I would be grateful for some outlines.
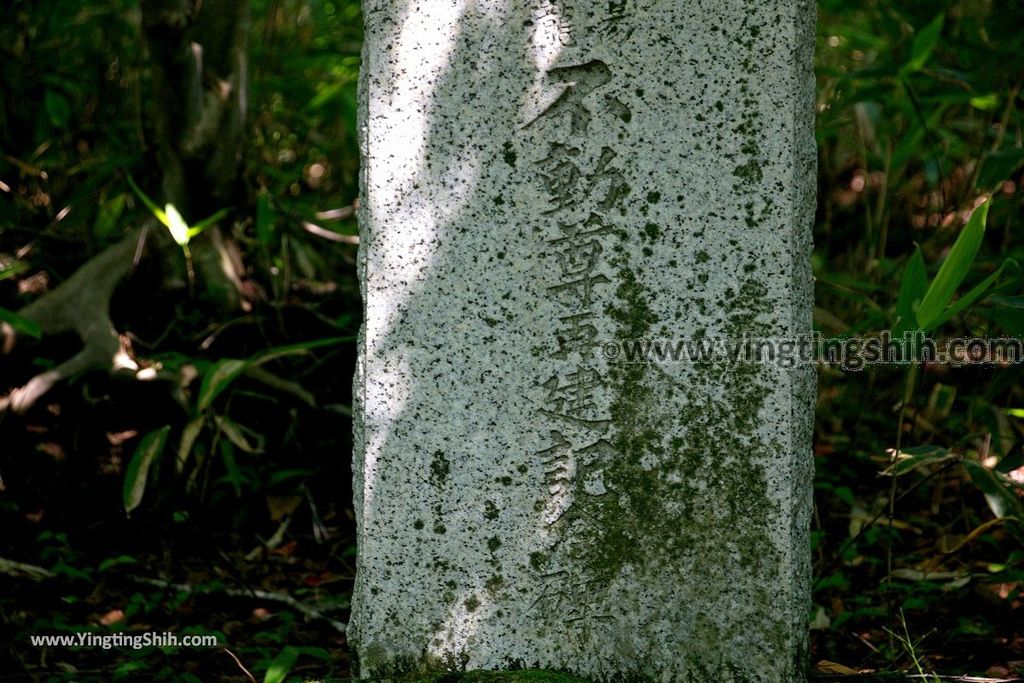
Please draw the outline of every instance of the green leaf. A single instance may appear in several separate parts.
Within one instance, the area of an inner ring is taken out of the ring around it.
[[[129,464],[126,474],[123,487],[123,502],[125,511],[129,514],[141,504],[146,487],[148,474],[152,464],[162,451],[170,431],[169,425],[148,434],[142,439]]]
[[[972,480],[983,493],[991,510],[996,517],[1024,517],[1024,506],[1014,492],[1007,487],[1001,476],[977,462],[968,461],[964,463]]]
[[[990,201],[986,201],[976,208],[967,224],[958,237],[935,277],[916,312],[918,326],[927,331],[933,330],[936,324],[951,301],[957,289],[968,273],[981,245],[985,230]]]
[[[943,313],[935,323],[936,328],[942,325],[950,319],[955,316],[982,297],[1000,277],[1005,267],[1004,263],[999,269],[960,298]]]
[[[251,444],[246,437],[244,428],[225,416],[217,416],[216,421],[220,433],[227,437],[234,445],[242,451],[249,454],[253,454],[261,452],[262,448],[258,445]],[[257,434],[258,439],[261,436]]]
[[[264,677],[264,683],[283,683],[286,677],[298,660],[299,653],[294,647],[285,647],[273,660]]]
[[[188,236],[190,239],[201,233],[207,228],[217,223],[230,214],[230,209],[221,209],[211,216],[196,223],[189,227],[187,231]]]
[[[13,311],[5,308],[0,308],[0,323],[5,323],[14,329],[15,332],[19,332],[24,335],[28,335],[34,339],[38,339],[43,336],[43,329],[36,323],[23,315],[19,315]]]
[[[999,106],[999,97],[997,93],[990,93],[983,95],[971,96],[968,103],[975,108],[984,111],[991,111],[995,109]]]
[[[257,238],[264,247],[270,247],[273,241],[274,219],[272,206],[270,200],[270,196],[268,191],[264,190],[258,194],[256,211],[255,226]]]
[[[903,449],[898,453],[895,464],[886,469],[883,473],[889,476],[901,476],[929,464],[933,464],[947,461],[956,457],[955,454],[950,453],[949,449],[934,445],[921,446]]]
[[[39,324],[12,311],[0,307],[0,322],[7,322],[15,331],[37,339],[41,338],[42,334],[42,329]]]
[[[49,121],[56,128],[63,128],[68,123],[71,113],[71,107],[66,97],[62,94],[52,91],[47,91],[44,96],[44,105]]]
[[[133,564],[137,564],[137,560],[133,557],[126,555],[119,555],[119,556],[108,558],[103,560],[98,567],[98,571],[102,573],[112,568],[119,566]]]
[[[307,341],[273,348],[264,351],[253,356],[250,360],[252,365],[259,365],[283,357],[293,355],[299,355],[310,352],[317,349],[354,341],[353,337],[335,337],[324,339]]]
[[[93,235],[102,240],[108,238],[115,232],[119,220],[125,208],[128,195],[121,193],[101,203],[93,229]]]
[[[176,460],[176,469],[179,474],[183,472],[186,464],[191,455],[193,447],[205,424],[205,418],[200,416],[193,419],[183,429],[178,449]]]
[[[130,174],[125,177],[129,185],[133,191],[148,209],[161,223],[170,229],[170,222],[167,214],[154,203],[139,187]]]
[[[917,321],[915,308],[924,297],[928,288],[928,282],[925,262],[919,246],[909,260],[902,276],[897,306],[897,322],[893,332],[893,336],[898,336],[915,327]]]
[[[0,281],[8,279],[28,270],[28,264],[22,261],[14,261],[14,262],[4,267],[0,268]]]
[[[1004,474],[1008,474],[1024,466],[1024,447],[1021,447],[1021,442],[1018,442],[1018,445],[1010,451],[1007,455],[1000,459],[995,468],[996,471]],[[1024,417],[1024,410],[1020,416],[1018,417]]]
[[[940,38],[944,22],[944,13],[940,13],[926,26],[917,32],[913,40],[910,59],[900,68],[901,77],[920,71],[927,63]]]
[[[203,412],[212,405],[213,401],[250,367],[254,367],[285,356],[307,353],[315,349],[346,343],[353,341],[352,337],[338,337],[297,343],[269,349],[255,355],[248,359],[222,359],[212,366],[204,375],[199,394],[197,412]]]
[[[234,380],[243,373],[248,366],[249,361],[234,359],[224,359],[219,361],[204,375],[200,389],[197,407],[198,412],[204,412],[222,392],[227,389]]]

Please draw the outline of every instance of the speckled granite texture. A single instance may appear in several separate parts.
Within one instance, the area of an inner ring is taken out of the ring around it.
[[[812,291],[809,259],[814,197],[813,84],[814,5],[800,0],[367,0],[361,112],[364,163],[360,266],[366,309],[356,386],[355,504],[360,550],[350,635],[362,675],[377,678],[417,670],[535,667],[571,671],[593,678],[728,683],[793,683],[802,677],[808,607],[813,371],[761,365],[629,364],[606,354],[606,342],[625,339],[796,335],[809,331]]]

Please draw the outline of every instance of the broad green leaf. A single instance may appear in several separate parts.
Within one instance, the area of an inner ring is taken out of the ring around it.
[[[170,431],[170,425],[149,433],[142,439],[129,464],[123,486],[123,503],[125,511],[129,514],[141,504],[146,487],[148,474],[152,464],[162,451]]]
[[[920,248],[918,246],[908,262],[901,279],[900,289],[897,307],[897,323],[893,331],[893,336],[899,336],[904,332],[916,327],[917,318],[915,312],[915,308],[923,298],[928,288],[928,282],[925,262]]]
[[[919,327],[927,331],[933,330],[938,320],[952,300],[959,286],[968,273],[981,245],[985,230],[990,201],[986,201],[975,209],[969,221],[958,237],[935,277],[917,310],[916,314]]]
[[[37,339],[42,336],[42,329],[39,324],[12,311],[0,307],[0,322],[7,322],[15,331]]]
[[[905,76],[921,70],[926,65],[940,38],[944,22],[944,13],[940,13],[926,26],[917,32],[913,40],[910,59],[900,68],[901,75]]]
[[[248,361],[235,359],[224,359],[219,361],[204,375],[201,386],[196,410],[201,413],[207,409],[213,402],[237,377],[241,375],[248,366]]]
[[[299,653],[294,647],[285,647],[273,660],[264,677],[264,683],[283,683],[298,659]]]
[[[1024,517],[1024,505],[1014,492],[1009,489],[1000,475],[974,461],[968,461],[964,463],[972,480],[983,493],[991,510],[996,517]]]
[[[173,239],[178,245],[183,247],[188,245],[190,237],[189,232],[189,227],[187,223],[173,204],[167,203],[164,210],[167,220],[166,225]]]

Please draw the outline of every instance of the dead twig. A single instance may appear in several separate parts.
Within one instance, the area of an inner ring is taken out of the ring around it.
[[[173,591],[186,593],[192,595],[219,594],[235,598],[263,600],[284,605],[312,620],[321,621],[329,625],[341,634],[345,633],[348,625],[330,618],[321,610],[305,604],[285,593],[266,591],[255,589],[234,589],[225,587],[209,591],[203,590],[189,584],[174,583],[158,579],[134,576],[129,576],[130,580],[136,583]]]
[[[234,660],[236,664],[241,670],[253,683],[257,683],[256,679],[250,671],[246,668],[238,657],[229,649],[225,647],[223,650],[226,653]]]
[[[0,558],[0,574],[26,579],[32,581],[39,582],[51,579],[55,577],[53,573],[44,568],[14,561],[3,558]]]

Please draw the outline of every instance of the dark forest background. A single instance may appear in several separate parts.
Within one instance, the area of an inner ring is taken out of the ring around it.
[[[142,0],[9,0],[0,11],[0,600],[0,680],[280,681],[347,677],[351,672],[343,632],[356,552],[351,504],[351,381],[360,305],[355,274],[357,193],[356,94],[361,36],[359,3],[348,0]],[[1022,169],[1024,165],[1024,6],[1012,0],[820,0],[818,42],[819,205],[815,229],[816,329],[831,337],[865,335],[915,322],[940,338],[1024,336]],[[1024,389],[1021,364],[820,367],[815,453],[813,657],[818,674],[838,676],[870,670],[1024,677]],[[85,630],[101,633],[156,631],[219,635],[223,648],[49,649],[31,647],[29,635]],[[914,302],[926,299],[940,314],[917,319]],[[110,254],[132,268],[107,268]],[[198,67],[190,45],[205,45]]]

